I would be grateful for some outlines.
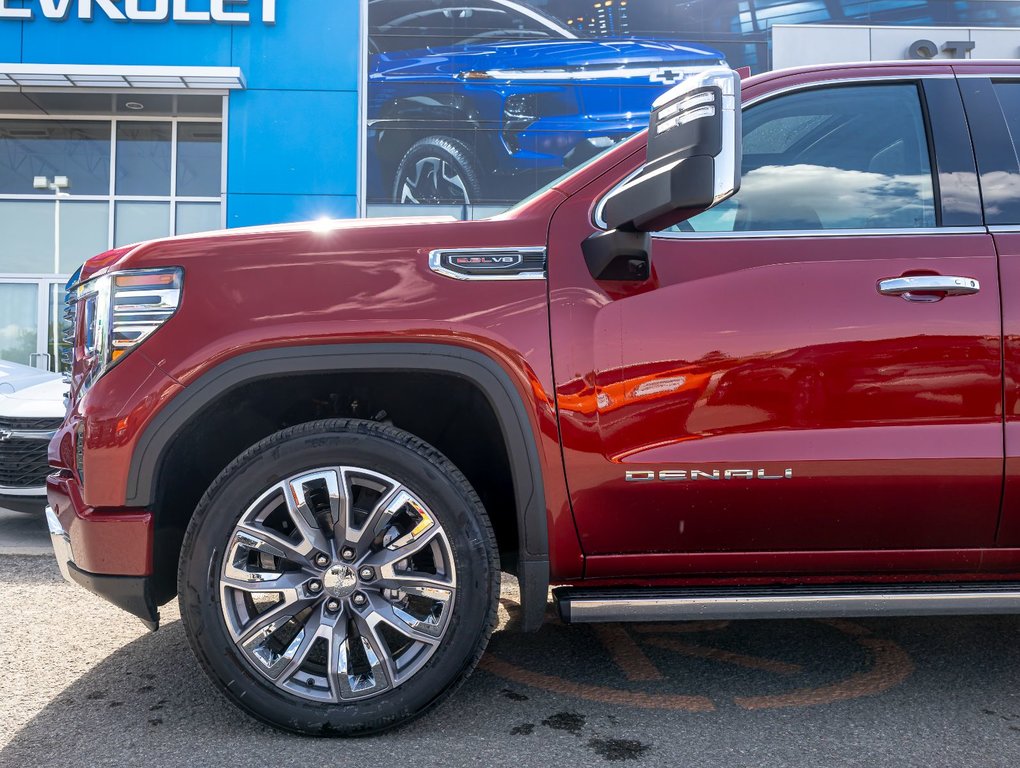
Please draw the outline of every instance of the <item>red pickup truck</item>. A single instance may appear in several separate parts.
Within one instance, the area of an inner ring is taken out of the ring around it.
[[[156,626],[159,606],[177,597],[190,643],[219,689],[246,711],[285,730],[321,734],[366,734],[416,717],[447,696],[475,665],[495,624],[501,569],[519,578],[524,630],[541,625],[552,585],[562,620],[572,622],[1020,611],[1020,161],[1020,64],[975,61],[845,65],[775,72],[744,80],[719,67],[686,80],[655,102],[648,131],[621,143],[489,221],[409,219],[312,222],[152,241],[94,257],[68,287],[68,315],[73,321],[73,374],[68,417],[51,444],[48,522],[64,576]]]

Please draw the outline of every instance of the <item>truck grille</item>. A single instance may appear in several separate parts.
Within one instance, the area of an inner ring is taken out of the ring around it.
[[[53,432],[61,425],[61,418],[0,418],[0,487],[23,489],[41,487],[45,485],[45,479],[49,471],[47,453],[48,444]],[[36,432],[30,437],[11,434],[13,432]]]
[[[77,285],[81,272],[81,267],[79,267],[65,285],[62,314],[60,354],[60,369],[63,373],[63,379],[65,383],[70,383],[72,379],[71,375],[73,362],[73,352],[75,341],[76,323]]]
[[[17,431],[37,431],[49,433],[55,432],[60,426],[62,422],[62,418],[52,417],[26,418],[16,418],[0,416],[0,431],[4,430]],[[50,435],[41,435],[38,439],[48,439]]]

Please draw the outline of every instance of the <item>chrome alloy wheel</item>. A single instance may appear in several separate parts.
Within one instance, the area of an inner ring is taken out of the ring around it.
[[[322,702],[343,702],[371,697],[401,685],[424,665],[443,641],[456,598],[456,572],[449,540],[435,516],[416,494],[393,478],[366,469],[346,466],[306,470],[271,487],[247,508],[230,535],[220,574],[221,610],[228,632],[247,663],[279,688],[299,697]]]
[[[471,204],[470,195],[458,169],[451,162],[439,157],[424,157],[414,165],[413,176],[409,174],[401,181],[399,201],[402,204]]]

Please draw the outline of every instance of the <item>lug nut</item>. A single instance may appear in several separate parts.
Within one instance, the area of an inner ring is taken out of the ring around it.
[[[359,571],[359,577],[363,580],[372,580],[375,574],[373,568],[369,566],[363,566]]]
[[[352,560],[355,558],[356,554],[355,550],[350,547],[344,547],[341,552],[341,557],[345,560]]]
[[[313,593],[317,593],[322,590],[322,585],[320,581],[316,580],[313,580],[308,583],[308,590]]]
[[[357,606],[363,606],[366,604],[367,600],[366,596],[363,593],[357,592],[352,596],[352,602]]]
[[[329,557],[322,553],[320,553],[315,557],[314,561],[316,566],[320,567],[324,567],[328,565],[330,561]]]
[[[340,610],[340,602],[335,599],[329,599],[326,604],[326,609],[330,612],[334,613]]]

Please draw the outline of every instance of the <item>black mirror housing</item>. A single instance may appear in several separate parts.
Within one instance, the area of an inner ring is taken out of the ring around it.
[[[596,232],[582,242],[582,251],[590,274],[597,280],[626,281],[644,281],[650,278],[650,261],[649,257],[650,237],[648,233],[613,230]]]
[[[689,77],[654,102],[650,120],[645,163],[638,174],[608,195],[601,204],[601,216],[607,227],[629,231],[649,232],[669,228],[727,199],[739,189],[741,141],[740,122],[740,79],[736,72],[724,67],[712,67]]]
[[[649,232],[665,229],[689,218],[712,206],[714,201],[715,173],[713,158],[705,155],[677,159],[650,173],[643,173],[608,199],[603,210],[603,216],[608,226],[626,231]]]

